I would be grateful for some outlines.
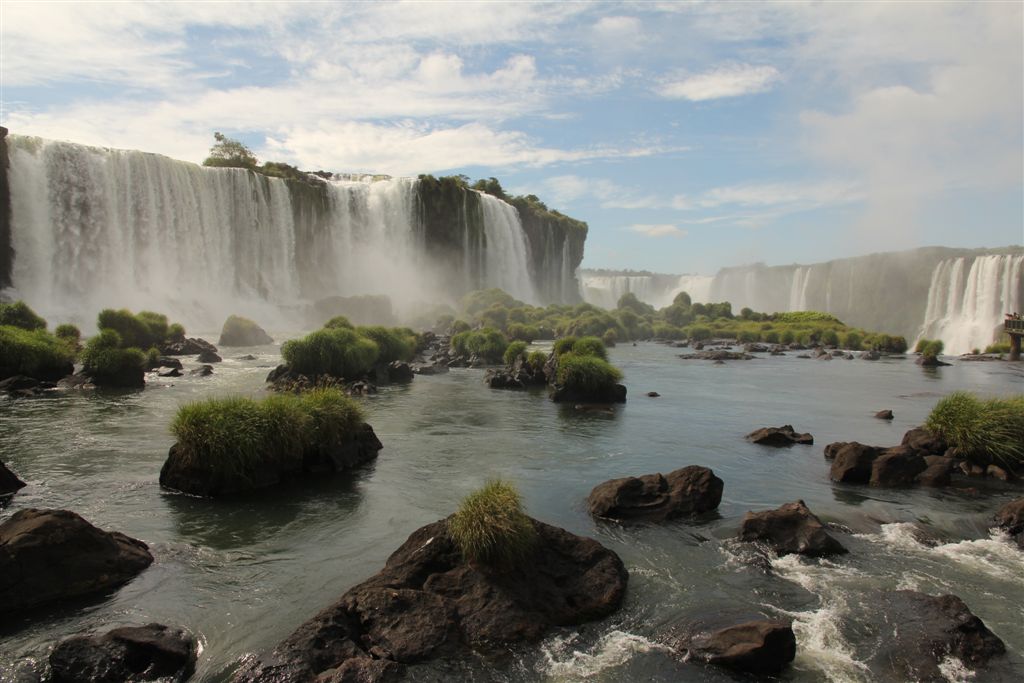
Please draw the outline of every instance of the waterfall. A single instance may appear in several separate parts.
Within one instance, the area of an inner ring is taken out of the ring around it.
[[[693,303],[707,303],[711,301],[710,296],[710,288],[714,277],[703,275],[681,275],[676,286],[670,293],[670,297],[669,304],[680,293],[685,291],[689,294]]]
[[[23,136],[8,136],[13,262],[12,286],[5,296],[23,299],[46,317],[91,327],[98,309],[110,307],[157,310],[188,324],[215,327],[231,312],[273,322],[283,314],[294,316],[305,304],[330,295],[386,294],[399,306],[413,307],[420,302],[454,302],[473,287],[500,287],[528,303],[538,303],[528,239],[515,208],[499,199],[465,191],[461,202],[442,216],[452,235],[462,235],[452,244],[428,234],[416,206],[417,179],[343,175],[321,183],[271,178],[242,169],[209,168],[137,151],[104,149]]]
[[[807,310],[807,290],[811,268],[802,266],[797,268],[793,273],[793,278],[789,298],[789,311],[800,311]]]
[[[973,257],[958,257],[941,261],[934,269],[928,294],[924,321],[917,338],[939,339],[943,341],[946,353],[953,354],[967,353],[976,348],[982,349],[997,339],[1001,330],[1005,313],[1020,312],[1024,305],[1024,296],[1021,291],[1024,272],[1024,255],[995,254]]]
[[[676,295],[685,290],[690,295],[693,302],[707,302],[712,278],[708,276],[696,275],[685,275],[679,276],[655,274],[636,275],[620,274],[610,275],[590,273],[583,273],[584,301],[609,309],[614,309],[623,294],[632,293],[641,301],[659,309],[671,305]]]

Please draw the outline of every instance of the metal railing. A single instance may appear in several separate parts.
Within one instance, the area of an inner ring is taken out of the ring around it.
[[[1024,319],[1007,319],[1004,323],[1004,329],[1008,332],[1020,333],[1024,334]]]

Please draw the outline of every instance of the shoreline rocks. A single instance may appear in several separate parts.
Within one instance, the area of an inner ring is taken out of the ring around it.
[[[619,609],[629,577],[618,555],[594,541],[532,519],[538,536],[533,556],[515,567],[499,568],[465,562],[447,532],[447,519],[419,528],[393,553],[379,573],[349,590],[338,601],[302,625],[273,651],[244,667],[233,679],[237,682],[300,680],[393,681],[406,665],[446,656],[456,656],[470,650],[497,652],[512,644],[538,641],[554,626],[570,626],[604,618]]]
[[[107,532],[97,528],[75,513],[65,510],[48,510],[28,508],[18,511],[0,525],[0,614],[7,614],[54,601],[101,592],[128,582],[154,561],[146,544],[118,532]]]
[[[998,527],[1007,532],[1016,542],[1019,547],[1024,551],[1024,498],[1019,498],[1008,503],[999,509],[994,517]]]
[[[759,675],[777,675],[796,658],[796,640],[790,621],[758,620],[742,623],[689,639],[682,644],[682,649],[688,659]]]
[[[768,427],[760,428],[746,435],[745,439],[757,444],[778,447],[790,446],[795,444],[814,445],[813,436],[809,433],[797,433],[791,425],[784,425],[780,427]]]
[[[780,555],[799,554],[817,557],[847,553],[846,548],[828,533],[819,519],[810,511],[802,500],[785,504],[774,510],[746,513],[741,523],[739,539],[745,542],[764,542]]]
[[[0,498],[10,497],[19,490],[27,485],[22,481],[0,460]]]
[[[716,509],[720,503],[724,484],[709,468],[698,466],[688,466],[663,475],[659,473],[610,480],[596,486],[587,497],[590,515],[619,520],[660,522],[684,516],[699,514]]]
[[[148,625],[116,628],[102,635],[88,636],[75,636],[61,641],[51,653],[49,659],[51,671],[50,683],[95,683],[99,681],[185,681],[194,671],[197,655],[197,645],[193,636],[183,629],[173,629],[164,625],[153,623]]]

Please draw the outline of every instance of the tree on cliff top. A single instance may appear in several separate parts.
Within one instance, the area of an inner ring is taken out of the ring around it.
[[[203,166],[226,167],[254,169],[258,166],[258,160],[254,153],[244,144],[236,140],[227,137],[218,131],[213,134],[216,141],[210,150],[210,156],[203,161]]]

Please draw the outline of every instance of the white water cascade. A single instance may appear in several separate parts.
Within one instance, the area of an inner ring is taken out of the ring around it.
[[[1005,313],[1021,312],[1024,307],[1024,298],[1021,294],[1021,283],[1024,276],[1024,255],[1002,254],[947,259],[940,262],[933,271],[925,315],[919,338],[942,339],[947,354],[967,353],[976,348],[982,349],[996,340],[1002,327]]]
[[[298,319],[302,305],[322,297],[385,294],[400,306],[456,300],[467,291],[448,258],[444,265],[431,256],[417,211],[417,179],[346,177],[315,186],[262,176],[240,169],[208,168],[149,153],[99,148],[13,135],[8,137],[13,263],[13,297],[23,299],[43,315],[91,328],[98,310],[109,307],[157,310],[190,325],[218,326],[228,314],[237,313],[259,320]],[[483,240],[465,255],[478,263],[471,286],[500,287],[528,303],[538,303],[531,273],[527,238],[514,207],[488,195],[481,195]]]
[[[684,291],[690,295],[693,302],[707,302],[712,280],[711,276],[695,275],[608,275],[588,274],[584,273],[582,277],[584,300],[589,303],[608,309],[614,309],[623,294],[632,293],[641,301],[659,309],[672,304],[675,296]]]
[[[796,268],[793,273],[792,283],[790,288],[789,303],[788,311],[802,311],[807,310],[807,290],[811,268],[802,266]]]

